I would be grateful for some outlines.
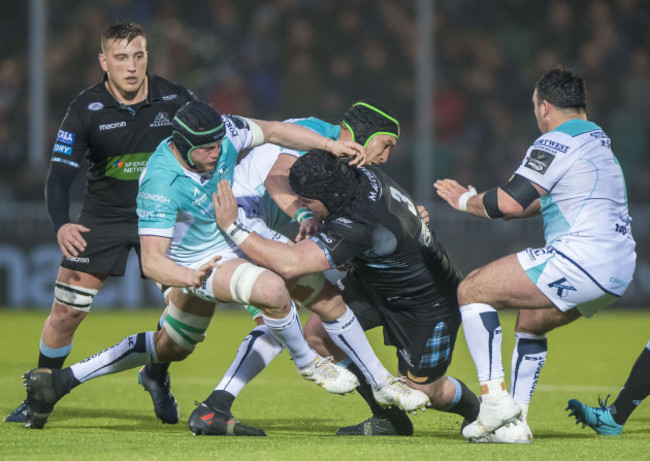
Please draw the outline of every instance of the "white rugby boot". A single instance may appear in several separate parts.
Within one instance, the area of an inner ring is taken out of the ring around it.
[[[507,426],[503,426],[499,428],[492,433],[489,441],[493,443],[520,444],[532,443],[533,439],[533,435],[525,419],[519,420],[518,418],[514,423]]]
[[[373,387],[372,391],[376,401],[383,407],[396,405],[408,412],[415,412],[420,409],[425,410],[426,406],[429,402],[429,398],[425,393],[407,386],[404,377],[395,378],[389,375],[387,383],[383,386],[378,388]]]
[[[501,380],[493,380],[481,386],[488,391],[482,394],[479,414],[477,420],[464,427],[462,431],[463,436],[473,442],[485,441],[491,437],[492,433],[501,427],[514,423],[522,414],[522,408],[510,395],[506,390],[505,383]]]
[[[305,367],[297,368],[300,375],[307,380],[317,384],[329,392],[337,394],[343,394],[351,392],[360,384],[358,378],[350,371],[332,362],[333,357],[329,357],[325,358],[318,355],[311,364]]]

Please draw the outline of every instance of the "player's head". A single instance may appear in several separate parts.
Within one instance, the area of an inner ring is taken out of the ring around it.
[[[558,67],[542,75],[536,83],[533,96],[533,101],[535,114],[540,130],[543,133],[554,127],[545,120],[548,110],[545,104],[550,104],[556,110],[566,114],[585,114],[586,110],[587,96],[586,86],[582,78],[569,70],[562,67]]]
[[[101,36],[101,45],[102,51],[99,55],[100,66],[107,75],[109,88],[117,98],[126,98],[130,95],[136,94],[143,89],[145,80],[148,60],[146,45],[146,35],[141,26],[135,23],[118,23],[108,27]]]
[[[345,161],[324,150],[314,149],[299,157],[290,169],[289,178],[291,189],[301,198],[321,201],[329,213],[337,212],[354,194],[358,182],[357,171]]]
[[[206,171],[215,167],[220,151],[221,142],[225,135],[225,127],[221,115],[212,107],[205,103],[197,101],[190,101],[180,108],[176,113],[172,121],[172,142],[183,160],[191,168]],[[212,150],[219,148],[215,155],[206,156],[204,150]],[[192,154],[198,148],[197,155]]]
[[[376,101],[367,99],[355,102],[344,115],[342,125],[350,132],[352,140],[364,146],[367,156],[367,163],[382,163],[386,161],[391,148],[395,145],[399,137],[400,128],[398,120],[386,109]]]

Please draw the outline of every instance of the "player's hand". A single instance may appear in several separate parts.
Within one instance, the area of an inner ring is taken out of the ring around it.
[[[364,165],[366,161],[366,152],[364,147],[356,142],[348,141],[339,141],[329,140],[327,144],[327,150],[339,157],[351,157],[350,165],[354,165],[359,167]]]
[[[300,223],[300,227],[296,236],[295,239],[296,242],[310,237],[314,235],[319,231],[320,227],[320,223],[312,218],[311,219],[307,219]]]
[[[217,261],[221,260],[221,256],[215,256],[209,261],[205,263],[195,270],[192,278],[191,287],[196,288],[200,287],[209,277],[214,269],[218,267]]]
[[[219,228],[223,230],[227,229],[237,218],[237,212],[238,206],[229,181],[224,179],[222,179],[217,186],[217,193],[212,196],[215,212],[216,221]]]
[[[421,205],[417,205],[417,209],[420,216],[426,225],[427,224],[429,223],[430,219],[428,211],[425,207]]]
[[[435,182],[433,186],[437,190],[437,194],[454,208],[460,211],[459,204],[459,199],[462,194],[469,191],[472,186],[468,188],[463,187],[456,181],[452,179],[442,179]]]
[[[68,223],[60,227],[57,233],[57,240],[61,250],[65,258],[68,259],[78,256],[80,252],[85,250],[87,245],[86,240],[82,237],[82,233],[89,232],[90,229],[80,224]]]

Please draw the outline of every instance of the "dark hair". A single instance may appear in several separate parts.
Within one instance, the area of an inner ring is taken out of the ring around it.
[[[320,200],[330,213],[337,212],[354,194],[358,181],[356,170],[330,152],[318,149],[314,149],[299,157],[290,169],[289,178],[290,185],[295,194],[305,198]]]
[[[128,44],[137,37],[141,36],[146,39],[146,35],[143,28],[139,24],[131,22],[132,23],[119,23],[113,24],[107,27],[101,37],[101,42],[102,50],[104,50],[106,43],[111,40],[122,40],[126,39]]]
[[[354,141],[365,146],[369,140],[376,135],[381,134],[388,134],[398,139],[399,133],[399,121],[386,109],[377,102],[373,100],[366,99],[355,102],[344,115],[342,123],[350,132]]]
[[[543,74],[536,83],[535,88],[539,101],[545,100],[554,106],[565,109],[585,110],[587,101],[586,85],[581,77],[563,67],[559,67]]]

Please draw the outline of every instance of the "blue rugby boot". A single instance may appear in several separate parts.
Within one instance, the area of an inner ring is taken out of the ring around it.
[[[600,408],[586,405],[576,399],[569,400],[566,410],[571,410],[569,416],[574,416],[576,419],[576,424],[582,423],[582,427],[588,426],[601,435],[614,436],[621,435],[624,427],[615,422],[607,405],[608,396],[603,403],[599,396],[599,402]]]
[[[20,423],[24,424],[27,420],[27,416],[29,409],[28,409],[26,401],[23,401],[20,405],[7,416],[4,420],[4,422]]]
[[[169,374],[167,372],[160,381],[150,377],[147,373],[147,367],[143,365],[138,374],[138,382],[150,395],[152,399],[156,416],[165,424],[177,424],[179,421],[179,412],[177,403],[171,391]]]

